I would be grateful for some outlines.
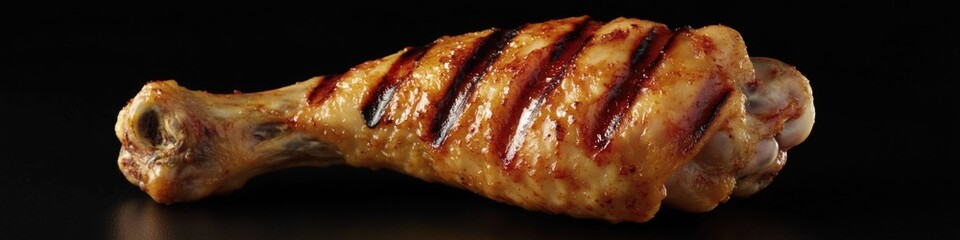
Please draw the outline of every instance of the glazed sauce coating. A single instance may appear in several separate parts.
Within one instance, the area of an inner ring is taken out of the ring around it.
[[[652,28],[635,51],[631,60],[631,69],[625,79],[618,79],[607,95],[606,100],[590,135],[585,137],[591,141],[590,147],[596,152],[602,151],[609,143],[623,118],[624,114],[637,98],[645,84],[652,74],[650,72],[658,66],[665,53],[670,47],[675,34],[664,26]],[[687,31],[686,28],[679,31]]]
[[[466,107],[466,103],[472,94],[480,80],[485,76],[493,62],[498,59],[505,45],[516,36],[520,28],[505,32],[498,30],[488,36],[477,45],[479,45],[468,60],[463,64],[448,90],[439,104],[437,114],[430,128],[430,132],[433,137],[432,145],[439,148],[443,143],[451,130],[458,121]]]
[[[308,100],[311,105],[321,105],[332,93],[336,88],[336,84],[341,78],[343,74],[338,74],[323,78],[321,82],[316,86],[312,89],[308,95]]]
[[[523,142],[524,136],[533,122],[535,115],[543,105],[547,97],[556,87],[572,62],[590,39],[594,32],[599,28],[600,24],[593,21],[586,21],[555,44],[551,57],[545,65],[538,73],[532,76],[534,80],[529,82],[520,95],[521,99],[513,106],[504,132],[497,138],[499,142],[502,165],[504,169],[510,169],[517,152]]]
[[[397,90],[398,86],[408,79],[413,70],[418,64],[419,59],[429,50],[432,44],[427,45],[428,46],[407,49],[391,66],[389,70],[381,79],[374,91],[365,102],[361,108],[361,112],[367,126],[371,128],[376,127],[384,115],[386,107],[390,102]]]

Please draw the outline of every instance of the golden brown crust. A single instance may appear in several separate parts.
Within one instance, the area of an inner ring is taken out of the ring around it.
[[[212,95],[156,83],[151,87],[175,92],[182,97],[170,103],[158,102],[155,95],[141,95],[118,118],[117,132],[126,149],[134,149],[127,132],[139,121],[140,109],[161,105],[172,110],[158,112],[166,117],[189,108],[199,129],[212,129],[203,135],[185,138],[187,142],[214,142],[200,157],[215,164],[201,166],[180,161],[168,168],[140,167],[148,153],[120,155],[121,170],[135,183],[155,169],[197,169],[189,179],[180,178],[143,188],[160,202],[193,200],[217,191],[237,189],[247,178],[265,171],[297,165],[325,165],[340,157],[351,166],[392,169],[428,181],[435,181],[463,188],[490,198],[529,209],[614,221],[646,221],[653,217],[663,200],[684,210],[707,211],[726,199],[761,138],[770,137],[745,121],[743,86],[755,83],[753,69],[739,33],[724,26],[673,30],[655,22],[621,18],[603,24],[583,16],[526,25],[512,30],[493,29],[461,35],[443,37],[426,46],[408,48],[387,57],[361,64],[342,74],[320,77],[280,90],[241,95]],[[698,154],[709,143],[712,148],[732,149],[730,156],[716,161]],[[716,136],[734,136],[727,146],[715,141]]]

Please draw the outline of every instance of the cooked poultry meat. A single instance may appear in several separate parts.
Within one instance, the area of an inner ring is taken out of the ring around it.
[[[749,58],[739,33],[725,26],[671,29],[656,22],[623,18],[604,23],[583,16],[525,25],[511,30],[492,29],[455,36],[446,36],[424,46],[406,48],[392,55],[361,64],[344,73],[317,77],[284,88],[256,93],[213,94],[185,89],[172,80],[147,83],[119,114],[115,131],[122,144],[118,162],[127,179],[161,203],[190,201],[238,189],[250,178],[266,172],[297,166],[323,166],[342,164],[375,169],[387,168],[424,180],[463,188],[492,199],[529,209],[613,221],[647,221],[656,213],[662,203],[687,211],[706,212],[733,196],[750,196],[768,185],[786,161],[786,151],[806,139],[815,120],[812,93],[807,79],[792,67],[770,58]]]

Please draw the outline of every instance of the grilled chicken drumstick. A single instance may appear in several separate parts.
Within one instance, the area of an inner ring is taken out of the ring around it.
[[[735,30],[722,26],[672,29],[655,22],[623,18],[604,23],[583,16],[525,25],[511,30],[492,29],[456,36],[446,36],[424,46],[407,48],[392,55],[358,65],[345,73],[317,77],[283,88],[258,93],[216,94],[189,90],[172,81],[150,82],[119,114],[115,131],[122,144],[118,162],[127,179],[161,203],[184,202],[238,189],[251,177],[281,168],[343,164],[376,169],[387,168],[425,180],[463,188],[492,199],[529,209],[613,221],[648,221],[662,204],[689,211],[706,212],[733,196],[748,196],[767,186],[786,162],[786,151],[806,139],[814,122],[812,92],[807,79],[792,67],[771,58],[749,58],[743,41]]]

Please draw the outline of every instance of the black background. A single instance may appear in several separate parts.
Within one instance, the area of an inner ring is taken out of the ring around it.
[[[517,3],[469,2],[460,4],[374,3],[361,1],[317,7],[227,6],[208,9],[149,5],[115,10],[109,8],[73,9],[62,6],[3,10],[0,25],[0,141],[0,239],[56,237],[65,238],[203,239],[370,238],[518,239],[707,237],[712,238],[846,238],[957,237],[956,159],[959,109],[955,87],[959,48],[951,35],[958,23],[949,7],[906,3],[834,4],[808,5],[804,2],[748,4],[643,3],[585,3],[523,6]],[[158,205],[123,178],[115,163],[119,146],[113,131],[117,113],[147,80],[174,79],[187,88],[223,93],[239,90],[249,92],[276,88],[319,75],[341,72],[358,63],[391,54],[404,47],[425,44],[442,35],[454,35],[493,27],[512,28],[521,24],[585,14],[604,21],[621,16],[654,20],[671,26],[723,24],[737,29],[744,37],[751,55],[773,57],[797,66],[812,82],[818,117],[811,137],[791,152],[787,166],[769,188],[749,199],[734,199],[709,213],[693,214],[664,209],[649,223],[614,223],[527,211],[488,200],[465,191],[421,181],[394,172],[338,167],[322,169],[291,169],[256,178],[243,189],[225,197],[169,206]]]

